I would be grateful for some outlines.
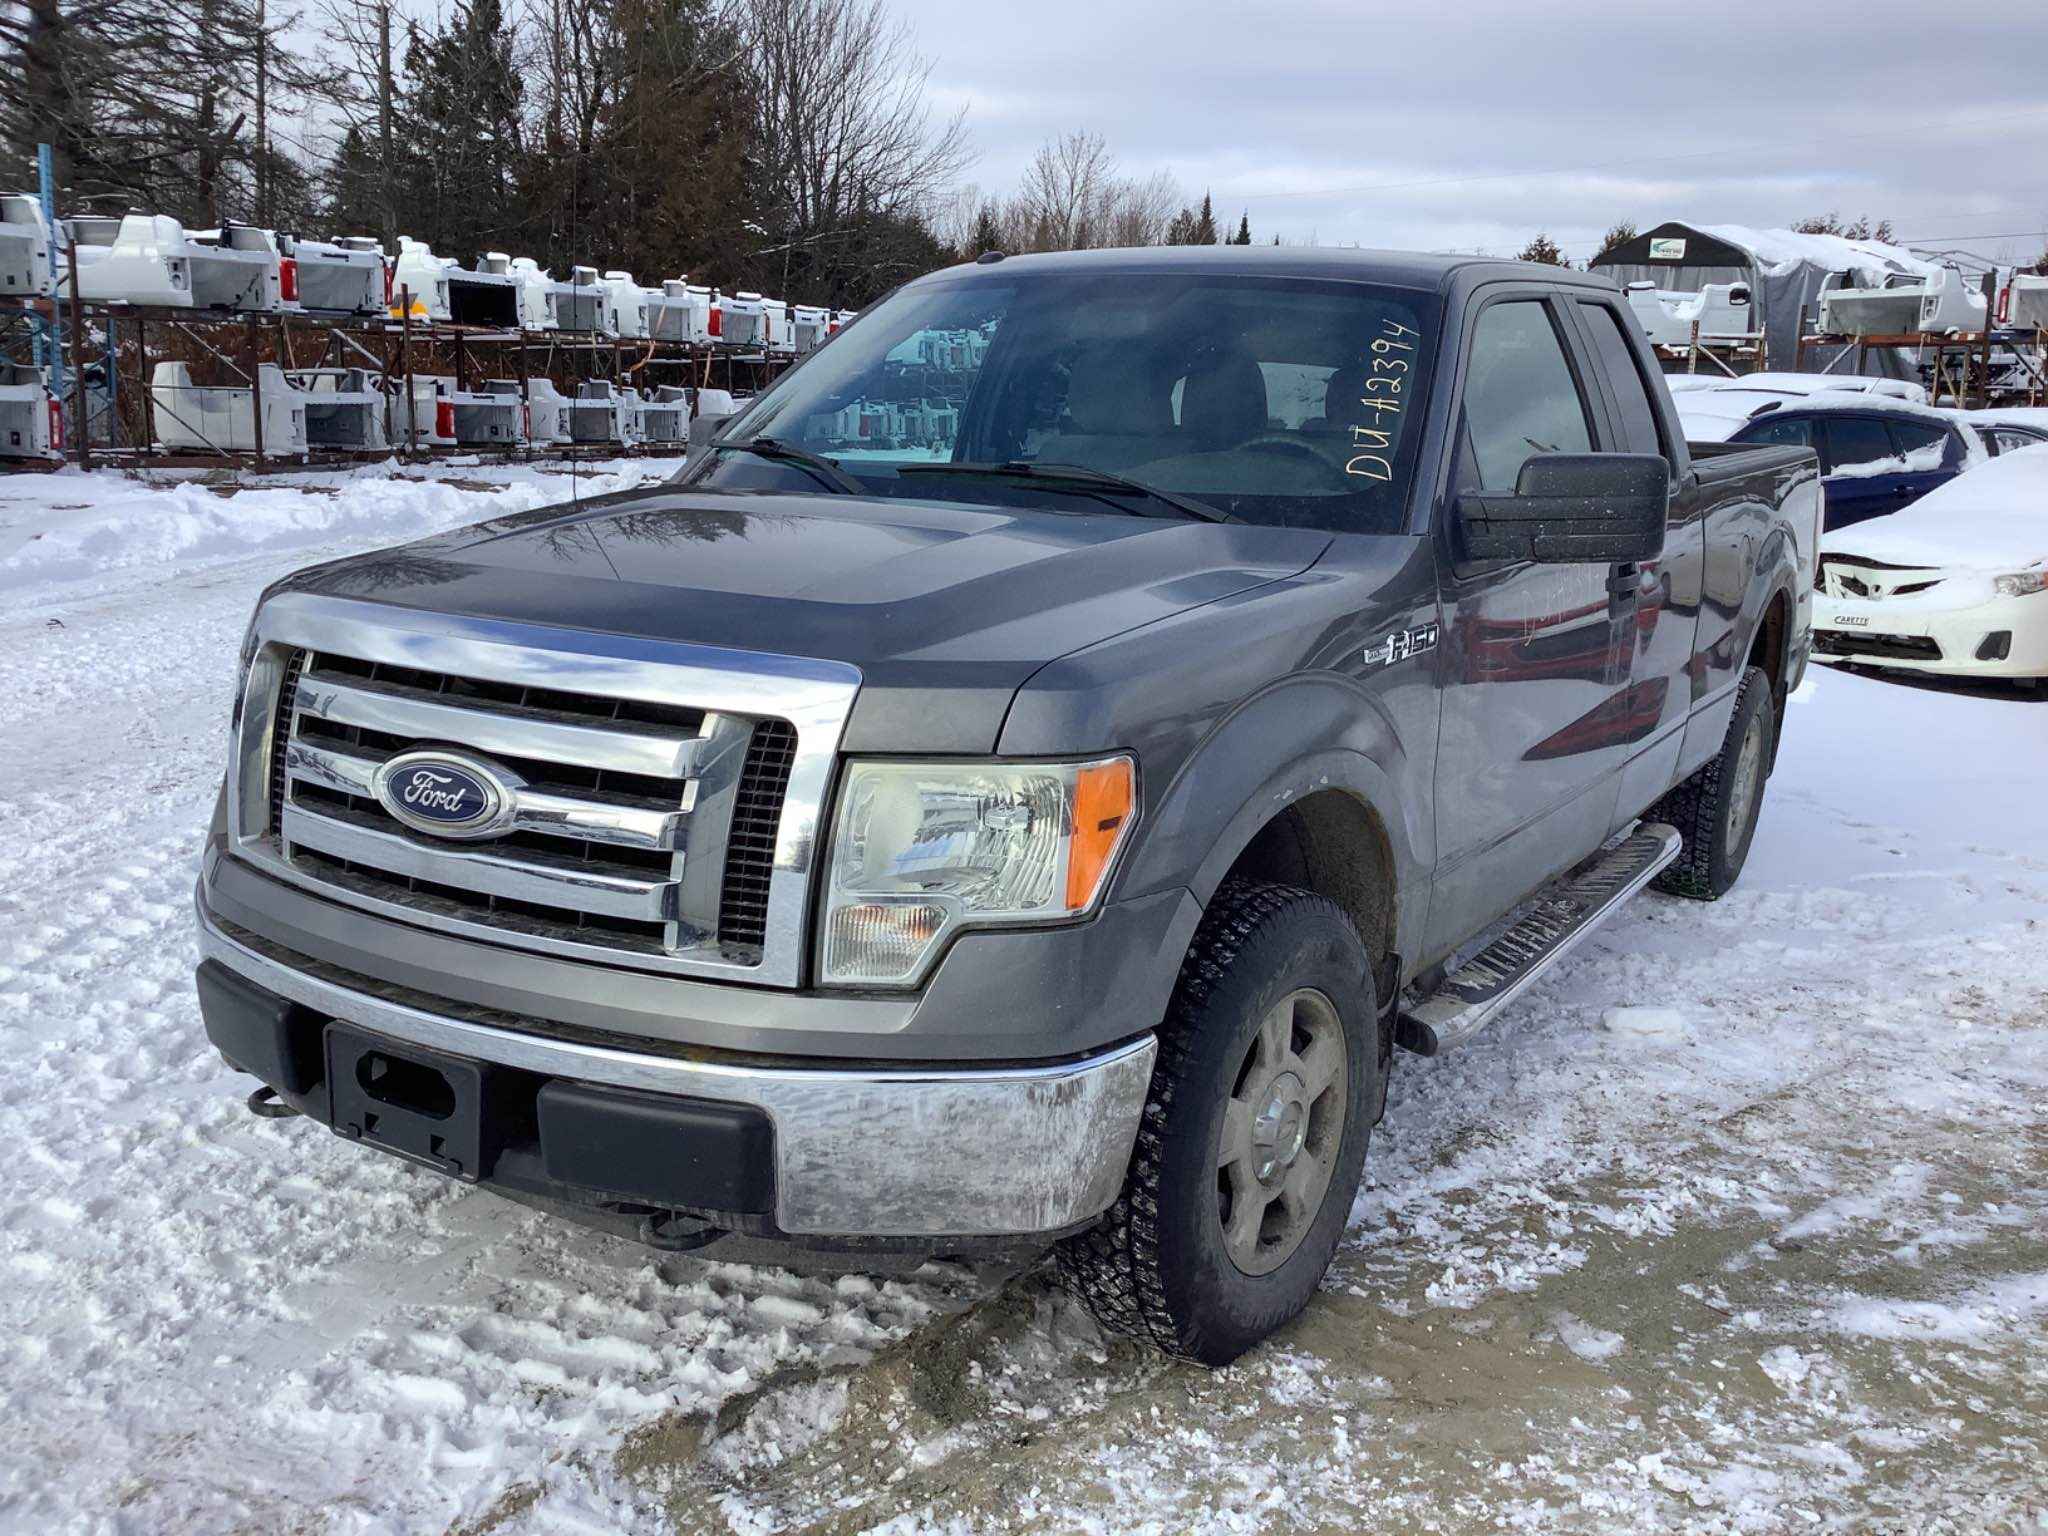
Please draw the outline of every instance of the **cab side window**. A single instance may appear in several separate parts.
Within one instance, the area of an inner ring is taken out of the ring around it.
[[[1624,452],[1665,455],[1648,389],[1636,357],[1623,332],[1620,316],[1607,305],[1581,302],[1580,308],[1619,410],[1623,441],[1613,446]]]
[[[1739,441],[1753,445],[1777,445],[1807,447],[1813,447],[1812,421],[1807,418],[1775,418],[1744,428],[1739,435]]]
[[[1524,461],[1537,454],[1592,452],[1590,417],[1563,343],[1546,305],[1538,299],[1500,301],[1482,310],[1475,325],[1465,391],[1465,433],[1458,488],[1492,494],[1512,493]]]
[[[1866,466],[1884,465],[1898,457],[1883,421],[1875,418],[1834,414],[1825,421],[1830,472],[1853,471]]]
[[[1948,428],[1938,423],[1894,420],[1888,423],[1896,453],[1905,461],[1903,467],[1910,471],[1930,471],[1942,468],[1951,458],[1951,435]],[[1959,463],[1962,455],[1957,451],[1953,456]]]

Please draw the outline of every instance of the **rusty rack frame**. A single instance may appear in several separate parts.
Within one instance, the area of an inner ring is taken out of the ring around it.
[[[0,348],[38,324],[69,353],[66,458],[89,470],[96,459],[124,466],[272,470],[341,466],[370,461],[428,462],[455,457],[491,461],[563,461],[658,454],[671,457],[676,448],[638,445],[537,445],[525,442],[506,448],[418,445],[413,387],[419,347],[446,347],[459,392],[486,377],[516,376],[522,407],[528,402],[529,377],[564,372],[578,382],[605,377],[625,385],[658,369],[678,371],[666,382],[758,392],[795,361],[757,348],[425,323],[413,318],[410,291],[396,295],[397,317],[331,317],[39,298],[0,303]],[[383,379],[387,435],[395,446],[378,449],[326,448],[283,454],[265,450],[260,369],[268,337],[270,357],[283,369],[361,367]],[[249,389],[253,411],[254,451],[176,452],[158,447],[149,364],[152,327],[158,337],[174,333],[207,353]],[[109,443],[91,442],[87,368],[101,364]],[[119,445],[118,398],[124,387],[136,390],[142,422],[141,444]],[[0,462],[4,470],[48,470],[52,460]],[[135,357],[132,383],[121,379],[124,352]],[[104,345],[92,345],[89,327],[103,333]],[[408,418],[393,420],[401,398]],[[483,366],[495,352],[496,370]]]

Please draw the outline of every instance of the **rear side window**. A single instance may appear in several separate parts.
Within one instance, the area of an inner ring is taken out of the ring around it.
[[[1512,492],[1524,461],[1537,454],[1592,451],[1588,413],[1562,343],[1545,304],[1534,299],[1498,302],[1483,309],[1475,326],[1465,397],[1467,463],[1460,488],[1495,493]]]
[[[1853,470],[1859,467],[1881,464],[1897,456],[1889,434],[1882,420],[1865,417],[1841,415],[1829,417],[1825,425],[1831,471]]]
[[[2048,436],[2037,436],[2016,428],[1997,428],[1986,434],[1993,454],[2014,452],[2048,442]]]
[[[1660,454],[1664,452],[1651,399],[1637,359],[1622,330],[1619,315],[1603,304],[1582,303],[1579,309],[1588,322],[1594,345],[1618,405],[1623,441],[1618,446],[1634,453]]]
[[[1904,468],[1909,471],[1928,471],[1941,469],[1946,458],[1949,445],[1948,429],[1936,423],[1893,420],[1888,425],[1897,452],[1905,461]]]
[[[1812,422],[1806,418],[1770,419],[1745,427],[1738,436],[1744,444],[1813,447]]]

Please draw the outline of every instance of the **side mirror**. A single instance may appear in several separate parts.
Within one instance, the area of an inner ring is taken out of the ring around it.
[[[1456,511],[1463,554],[1471,560],[1522,560],[1548,564],[1610,564],[1654,560],[1662,553],[1671,487],[1668,463],[1659,455],[1610,454],[1542,454],[1524,462],[1513,496],[1466,493],[1457,498]]]

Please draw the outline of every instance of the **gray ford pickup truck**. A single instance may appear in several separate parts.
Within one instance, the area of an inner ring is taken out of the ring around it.
[[[1397,1047],[1428,1056],[1466,1041],[1617,905],[1646,886],[1713,900],[1739,876],[1808,643],[1820,490],[1808,450],[1689,448],[1639,327],[1604,279],[1484,259],[1224,247],[987,259],[907,284],[758,397],[669,484],[500,520],[295,574],[264,594],[248,630],[224,789],[199,878],[200,1000],[212,1043],[259,1082],[251,1108],[320,1122],[348,1139],[664,1248],[781,1244],[862,1256],[1044,1248],[1104,1324],[1201,1362],[1230,1360],[1307,1304],[1345,1228]]]

